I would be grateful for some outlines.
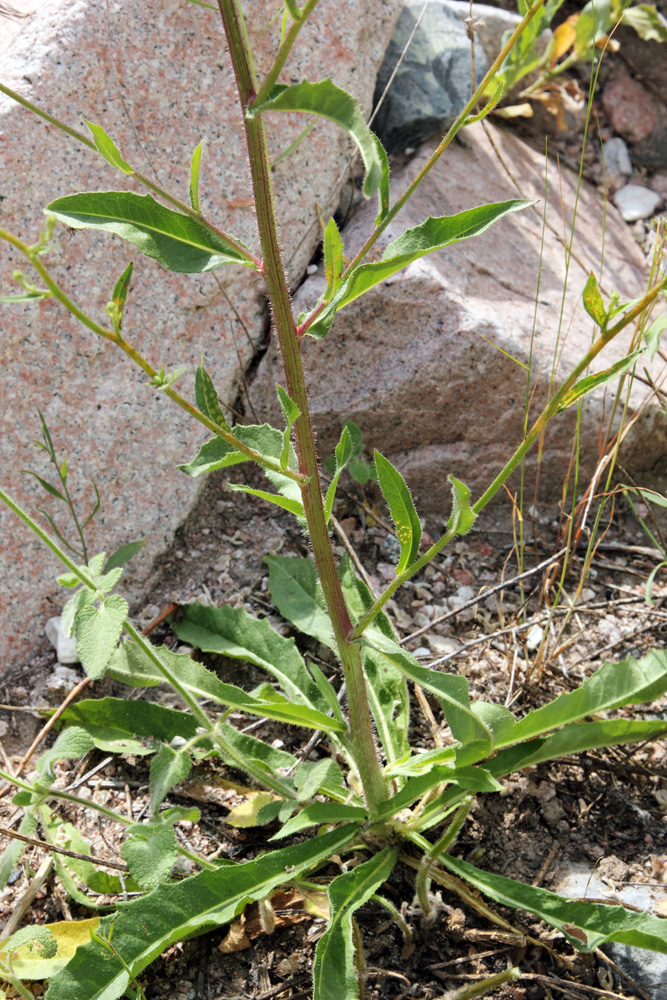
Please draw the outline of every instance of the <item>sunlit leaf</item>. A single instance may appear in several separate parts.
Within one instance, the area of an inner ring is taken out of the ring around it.
[[[630,912],[618,905],[603,905],[591,902],[567,900],[548,890],[529,885],[498,875],[483,871],[468,863],[444,854],[438,858],[441,864],[500,904],[521,909],[534,914],[563,933],[571,945],[580,951],[591,952],[608,941],[615,941],[667,954],[667,921],[645,913]]]
[[[206,871],[173,885],[162,885],[142,899],[123,906],[119,913],[100,922],[100,932],[107,936],[113,922],[113,946],[122,957],[127,968],[92,941],[78,949],[72,961],[50,981],[47,1000],[115,1000],[122,995],[134,978],[172,943],[210,931],[231,921],[250,901],[264,898],[280,885],[308,871],[311,867],[344,849],[358,831],[358,824],[351,824],[298,845],[262,855],[244,864],[222,867],[215,871]]]
[[[148,194],[143,196],[130,192],[110,191],[72,194],[55,200],[47,207],[59,220],[76,229],[90,228],[113,233],[134,245],[145,255],[154,259],[171,271],[186,273],[203,273],[231,263],[248,265],[249,261],[231,244],[222,237],[209,231],[203,224],[192,218],[165,207]]]
[[[196,212],[201,212],[199,194],[200,162],[204,144],[204,139],[195,148],[192,155],[191,164],[189,191],[191,206]]]
[[[347,130],[359,149],[365,167],[364,194],[368,198],[379,188],[379,219],[386,215],[389,203],[389,168],[386,154],[379,140],[369,128],[358,103],[354,97],[328,79],[313,83],[306,81],[288,86],[280,85],[275,87],[268,99],[260,106],[251,108],[248,113],[257,113],[269,111],[305,112],[328,118]]]
[[[411,495],[403,477],[386,458],[376,450],[374,456],[381,490],[395,525],[401,553],[396,569],[397,576],[417,559],[422,532],[421,525]]]
[[[354,948],[352,918],[355,911],[366,902],[390,876],[396,860],[396,850],[385,849],[352,870],[336,877],[331,883],[328,890],[330,905],[330,925],[317,943],[313,971],[313,1000],[356,1000],[359,994],[355,971]]]
[[[133,825],[128,830],[127,837],[121,848],[121,855],[127,864],[133,878],[144,890],[148,892],[167,880],[178,857],[178,852],[174,828],[168,824],[152,825]]]
[[[122,157],[116,145],[103,128],[99,125],[84,118],[85,123],[92,134],[95,145],[100,154],[113,166],[117,169],[128,175],[132,175],[134,172],[132,168]]]
[[[596,389],[619,378],[622,374],[631,369],[643,354],[643,350],[638,350],[616,362],[608,368],[580,379],[566,394],[558,405],[558,413],[563,411]]]
[[[500,203],[485,205],[470,209],[453,216],[431,217],[416,227],[407,230],[386,248],[379,261],[363,264],[353,270],[343,282],[339,291],[322,311],[308,330],[309,335],[317,338],[325,336],[330,327],[336,312],[413,262],[430,253],[483,233],[495,222],[509,214],[523,209],[533,203],[520,200],[513,200]]]
[[[74,620],[74,632],[77,643],[77,650],[81,663],[89,676],[94,679],[101,677],[119,641],[128,612],[127,602],[119,595],[112,594],[96,607],[90,604],[77,611]]]
[[[587,312],[601,328],[605,327],[607,320],[607,313],[605,308],[603,299],[600,293],[595,275],[591,272],[587,280],[582,296],[584,306]]]

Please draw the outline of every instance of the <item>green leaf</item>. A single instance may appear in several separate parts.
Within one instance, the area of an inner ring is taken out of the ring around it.
[[[313,971],[314,988],[312,1000],[357,1000],[359,993],[355,970],[353,930],[352,918],[355,911],[370,899],[391,874],[396,860],[397,852],[387,848],[348,872],[340,875],[332,881],[328,889],[330,905],[330,925],[317,943]]]
[[[582,297],[585,310],[597,324],[599,326],[604,329],[607,321],[607,315],[603,299],[599,291],[597,281],[594,274],[591,272],[587,280]]]
[[[192,762],[188,753],[180,750],[175,750],[166,745],[162,745],[152,761],[150,771],[150,811],[152,816],[156,816],[160,805],[171,789],[187,778],[192,766]]]
[[[402,476],[384,456],[376,450],[374,454],[376,468],[378,473],[380,487],[395,525],[401,549],[401,554],[396,570],[398,576],[417,559],[422,529],[410,492]]]
[[[354,821],[365,822],[368,817],[368,813],[364,808],[336,802],[315,802],[303,809],[297,814],[287,821],[280,831],[271,837],[271,841],[277,840],[307,828],[329,824]]]
[[[195,398],[198,409],[218,426],[223,429],[229,431],[230,427],[220,406],[218,394],[211,378],[204,366],[203,360],[196,370],[195,379]]]
[[[332,513],[336,490],[340,476],[352,456],[352,443],[348,427],[344,425],[339,442],[336,447],[334,457],[334,461],[333,478],[327,490],[325,501],[325,517],[328,524]]]
[[[216,436],[204,444],[195,459],[191,462],[177,467],[189,476],[193,477],[249,461],[249,457]],[[234,434],[243,444],[253,449],[269,460],[276,461],[281,453],[283,440],[282,432],[265,423],[264,425],[239,425],[234,428]]]
[[[342,276],[344,268],[343,251],[343,243],[338,229],[332,216],[327,225],[324,234],[324,253],[325,271],[327,282],[327,288],[324,295],[324,301],[328,303],[339,289],[342,283]]]
[[[204,144],[204,140],[202,140],[193,151],[191,162],[189,193],[192,208],[197,212],[201,213],[199,194],[200,162]]]
[[[400,791],[380,805],[377,814],[379,820],[391,818],[433,789],[442,786],[452,784],[457,786],[453,793],[459,795],[459,789],[481,792],[498,792],[503,787],[486,767],[475,767],[471,766],[455,767],[452,762],[441,765],[434,764],[424,773],[420,773],[411,777]],[[393,765],[392,774],[398,766]]]
[[[28,470],[21,470],[22,473],[33,476],[39,483],[46,492],[64,502],[66,502],[64,495],[47,481],[35,473]]]
[[[271,701],[255,698],[234,685],[222,683],[214,673],[184,654],[173,653],[166,647],[154,648],[154,652],[167,664],[170,671],[184,688],[195,697],[208,699],[255,716],[271,718],[294,725],[323,730],[327,732],[344,732],[347,726],[305,705],[290,703],[276,695]],[[151,686],[164,682],[164,676],[140,648],[127,641],[116,652],[109,666],[109,673],[113,678],[135,686]]]
[[[135,246],[145,255],[154,259],[171,271],[182,273],[200,273],[216,269],[228,263],[235,263],[253,266],[237,249],[220,235],[212,233],[200,222],[159,204],[150,194],[142,196],[129,192],[102,192],[78,193],[57,199],[47,207],[59,220],[76,229],[89,228],[114,233]]]
[[[621,359],[603,371],[582,378],[568,391],[559,404],[556,412],[562,412],[579,400],[601,386],[615,380],[635,365],[638,359],[644,353],[644,349],[640,349]]]
[[[129,904],[121,904],[119,914],[101,920],[100,931],[107,935],[113,922],[113,945],[127,965],[127,969],[114,957],[104,961],[99,946],[92,942],[81,947],[66,967],[51,980],[47,996],[51,1000],[112,1000],[121,996],[134,978],[172,943],[207,932],[233,920],[250,901],[264,898],[280,885],[297,877],[346,847],[358,832],[358,824],[352,824],[295,846],[264,854],[252,861],[201,873],[174,885],[161,885],[148,896]]]
[[[488,764],[489,769],[495,776],[502,776],[535,764],[601,747],[653,740],[667,733],[667,721],[614,719],[597,722],[577,722],[566,726],[547,738],[524,741],[499,752]]]
[[[629,8],[624,13],[622,23],[633,28],[643,40],[654,40],[660,42],[667,42],[667,24],[653,4],[641,4]]]
[[[112,570],[123,566],[131,560],[141,549],[146,544],[146,540],[140,540],[126,544],[121,547],[109,556],[104,567],[104,572],[107,573]]]
[[[129,291],[130,284],[133,272],[134,262],[130,261],[117,280],[112,293],[112,299],[121,312],[126,302]]]
[[[278,384],[276,387],[278,398],[286,423],[283,440],[283,446],[280,457],[280,464],[282,469],[287,469],[290,456],[290,446],[291,430],[293,425],[300,416],[300,411],[297,405],[290,397],[282,386]]]
[[[178,858],[178,850],[173,826],[165,824],[154,826],[135,825],[128,828],[128,836],[121,849],[121,855],[126,862],[133,878],[146,891],[151,891],[169,878],[172,869]]]
[[[97,149],[100,153],[112,166],[130,176],[134,173],[133,169],[122,157],[116,145],[101,126],[90,121],[84,118],[84,121],[92,134],[95,145]]]
[[[523,910],[534,914],[563,933],[570,944],[580,951],[591,952],[608,941],[614,941],[667,954],[667,921],[645,913],[630,912],[619,906],[567,900],[548,890],[527,885],[502,876],[483,871],[468,863],[444,854],[438,858],[442,865],[498,903]]]
[[[574,691],[561,695],[551,703],[530,712],[513,727],[510,743],[526,740],[585,717],[628,705],[650,702],[658,698],[667,691],[667,649],[651,651],[640,660],[629,658],[615,664],[607,663]]]
[[[578,59],[591,58],[596,54],[595,43],[607,34],[611,28],[611,7],[610,0],[591,0],[583,8],[576,22],[575,52]]]
[[[453,216],[431,217],[416,227],[407,230],[386,248],[379,261],[363,264],[353,270],[344,281],[339,291],[308,329],[308,335],[318,338],[325,336],[331,326],[335,313],[412,262],[430,253],[444,248],[452,244],[481,234],[494,223],[506,215],[523,209],[533,203],[520,200],[512,200],[500,203],[485,205],[470,209]]]
[[[78,888],[79,884],[87,886],[92,893],[113,895],[124,892],[123,884],[118,876],[109,874],[97,868],[93,862],[67,856],[54,852],[53,859],[56,871],[66,890],[79,904],[95,907],[95,902]],[[58,818],[48,807],[43,805],[39,810],[40,820],[48,841],[55,846],[84,855],[90,855],[91,851],[90,845],[75,826]],[[129,888],[125,879],[125,888]]]
[[[326,608],[314,563],[311,559],[273,556],[265,556],[263,561],[269,566],[269,587],[271,600],[282,616],[292,623],[300,631],[315,638],[330,648],[335,648],[332,626]]]
[[[37,289],[14,295],[0,295],[0,303],[10,304],[16,304],[43,299],[51,296],[52,292],[48,290],[38,290]]]
[[[60,734],[55,744],[43,753],[38,759],[36,767],[42,783],[49,784],[53,783],[56,777],[52,768],[53,763],[58,760],[70,760],[82,757],[95,747],[95,741],[86,731],[77,727],[69,727]]]
[[[89,604],[77,611],[74,620],[74,632],[77,643],[77,650],[81,663],[89,676],[94,679],[101,678],[120,638],[128,611],[127,602],[119,595],[112,594],[96,607]]]
[[[256,619],[243,609],[226,606],[215,608],[194,603],[185,607],[181,618],[173,627],[180,640],[208,653],[215,653],[252,663],[265,670],[278,680],[285,695],[292,700],[326,713],[329,707],[309,673],[293,639],[285,637],[276,632],[267,619]]]
[[[84,700],[66,709],[61,718],[64,723],[82,728],[91,736],[108,742],[137,737],[170,743],[175,737],[189,741],[195,737],[198,723],[194,716],[189,713],[168,708],[151,701],[137,701],[120,698],[108,697]]]
[[[461,676],[442,673],[420,665],[417,660],[394,640],[384,635],[376,628],[369,628],[365,632],[361,642],[378,651],[397,667],[401,673],[438,697],[453,735],[466,749],[474,750],[478,760],[492,751],[494,743],[492,732],[473,710],[470,705],[467,679]]]
[[[256,107],[251,107],[247,113],[252,114],[270,111],[305,112],[328,118],[347,130],[359,149],[365,166],[364,195],[369,198],[379,188],[379,219],[385,218],[389,205],[389,168],[386,154],[379,140],[369,128],[358,103],[354,97],[334,84],[329,78],[315,83],[306,81],[288,86],[280,85],[275,87],[268,100]]]

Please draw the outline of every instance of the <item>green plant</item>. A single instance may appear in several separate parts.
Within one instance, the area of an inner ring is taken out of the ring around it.
[[[376,450],[373,464],[401,546],[394,579],[376,600],[345,559],[336,566],[328,529],[339,477],[359,449],[349,425],[342,430],[326,492],[321,486],[301,356],[302,337],[325,337],[338,310],[416,259],[483,231],[525,203],[512,201],[470,209],[453,217],[430,218],[392,241],[378,260],[365,262],[370,249],[469,117],[484,88],[542,4],[537,0],[460,116],[408,191],[390,207],[387,158],[353,98],[329,81],[275,84],[295,38],[317,1],[286,0],[279,53],[263,82],[256,78],[239,0],[220,0],[219,7],[237,83],[249,153],[262,257],[200,214],[198,146],[192,158],[189,206],[131,167],[102,127],[87,121],[92,139],[55,120],[4,87],[0,89],[58,126],[178,209],[149,197],[121,191],[72,194],[49,204],[45,231],[33,246],[1,228],[0,236],[24,255],[44,286],[30,286],[30,296],[53,296],[93,332],[119,346],[149,377],[151,383],[214,434],[181,470],[192,477],[252,460],[263,469],[274,491],[232,485],[288,510],[308,532],[314,560],[267,556],[273,603],[297,629],[334,649],[345,683],[304,662],[294,642],[241,609],[189,606],[175,629],[184,642],[259,666],[272,678],[250,692],[226,682],[189,656],[152,645],[132,624],[124,598],[115,592],[123,570],[106,566],[103,552],[80,565],[5,493],[0,498],[67,568],[58,581],[74,592],[63,611],[63,627],[74,632],[84,669],[93,680],[106,674],[135,688],[169,683],[189,711],[118,698],[84,701],[67,709],[58,742],[40,757],[34,782],[0,771],[18,790],[13,802],[26,810],[20,833],[31,837],[39,822],[53,848],[68,844],[76,857],[53,855],[58,875],[76,900],[89,902],[79,883],[115,896],[120,886],[144,894],[132,902],[120,902],[49,983],[48,1000],[88,1000],[142,994],[136,977],[171,943],[227,924],[252,900],[265,901],[285,882],[308,891],[308,877],[340,855],[362,854],[364,859],[329,883],[329,925],[318,943],[314,964],[314,996],[320,1000],[353,1000],[361,966],[354,912],[379,892],[398,862],[417,866],[417,897],[426,919],[434,915],[433,881],[453,891],[510,934],[515,928],[471,891],[470,885],[494,901],[535,914],[559,930],[574,947],[590,951],[610,938],[667,952],[665,922],[644,914],[572,900],[482,870],[450,853],[477,792],[500,792],[503,778],[518,769],[587,749],[653,739],[667,732],[666,720],[591,719],[618,707],[653,700],[667,690],[667,655],[663,652],[604,666],[580,688],[518,719],[502,706],[470,700],[467,679],[426,668],[400,646],[383,608],[396,590],[470,527],[556,414],[628,369],[656,340],[655,326],[634,353],[595,375],[586,374],[599,353],[627,326],[646,314],[665,287],[660,281],[634,303],[605,302],[593,275],[586,285],[583,302],[599,331],[586,355],[554,393],[500,473],[473,504],[467,486],[450,475],[452,505],[444,534],[421,554],[422,526],[402,475]],[[57,219],[75,228],[97,228],[116,233],[171,270],[195,273],[229,264],[251,267],[265,278],[284,365],[285,386],[276,386],[285,427],[228,425],[212,379],[202,362],[195,375],[193,404],[173,387],[183,371],[157,371],[121,331],[128,286],[127,269],[116,284],[108,312],[110,327],[103,327],[73,302],[44,265]],[[380,194],[376,227],[350,265],[344,266],[342,239],[332,219],[323,238],[328,288],[311,314],[293,318],[276,229],[264,118],[279,110],[325,115],[349,131],[365,162],[365,195]],[[271,850],[243,864],[196,855],[178,842],[175,826],[198,817],[197,809],[161,808],[168,794],[204,757],[215,757],[249,775],[264,793],[257,803],[255,822],[277,824],[274,841],[317,828],[320,835]],[[143,822],[58,788],[53,763],[78,758],[93,749],[152,756],[148,818]],[[54,800],[96,810],[127,829],[122,855],[130,880],[97,872],[80,835],[50,810]],[[323,733],[338,756],[308,762],[232,727],[231,711]],[[451,745],[419,753],[409,747],[409,682],[437,698],[452,735]],[[203,870],[180,881],[171,874],[180,853]],[[13,844],[0,861],[0,879],[10,871],[21,849]],[[513,968],[485,983],[487,989],[518,976]]]

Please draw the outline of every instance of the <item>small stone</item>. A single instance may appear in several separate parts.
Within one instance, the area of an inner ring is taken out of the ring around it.
[[[540,625],[534,624],[529,630],[526,637],[526,646],[529,651],[533,651],[539,647],[543,638],[544,632]]]
[[[460,647],[461,643],[456,638],[448,636],[442,636],[432,633],[428,633],[425,638],[433,653],[439,655],[445,655],[456,652]]]
[[[616,205],[625,221],[630,222],[648,218],[655,214],[662,200],[660,195],[648,188],[633,184],[628,184],[616,192],[613,199]]]
[[[313,275],[317,273],[319,269],[317,264],[309,264],[306,269],[307,276]]]
[[[619,137],[615,137],[606,141],[603,146],[605,167],[608,173],[621,174],[628,176],[632,175],[633,170],[631,161],[627,146],[623,139]]]
[[[49,641],[56,650],[58,662],[62,664],[78,663],[79,659],[76,648],[76,638],[65,636],[62,627],[62,619],[59,615],[48,620],[45,627],[45,632]]]

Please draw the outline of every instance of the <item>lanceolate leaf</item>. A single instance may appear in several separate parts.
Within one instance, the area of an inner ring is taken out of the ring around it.
[[[549,760],[601,747],[653,740],[667,734],[667,721],[614,719],[597,722],[581,722],[568,725],[551,736],[522,742],[499,752],[487,765],[490,771],[497,776],[503,776],[517,770]]]
[[[368,816],[367,811],[362,807],[354,806],[336,802],[316,802],[301,810],[298,814],[289,819],[279,832],[269,839],[276,840],[313,826],[320,826],[326,824],[355,821],[364,822]]]
[[[524,208],[531,203],[518,199],[505,202],[485,205],[470,209],[453,216],[430,217],[422,224],[406,231],[386,248],[379,261],[360,265],[344,281],[339,291],[307,331],[313,337],[324,337],[328,332],[336,312],[414,261],[430,253],[462,240],[481,234],[495,222],[508,214]]]
[[[193,152],[191,164],[189,192],[191,205],[195,211],[200,212],[199,186],[200,166],[201,155],[203,150],[204,140],[202,140],[197,146]]]
[[[380,487],[395,525],[401,549],[401,554],[396,570],[398,576],[417,559],[422,530],[420,522],[408,488],[402,476],[387,459],[375,450],[375,461]]]
[[[181,750],[175,750],[166,745],[162,745],[152,761],[150,771],[150,813],[155,816],[160,805],[171,789],[186,778],[190,771],[192,764],[189,754]]]
[[[313,83],[306,81],[288,86],[282,85],[275,87],[269,99],[259,106],[251,109],[251,113],[270,111],[306,112],[330,119],[348,131],[360,150],[366,173],[363,190],[366,197],[370,197],[379,188],[380,219],[388,212],[389,194],[389,173],[387,156],[379,140],[369,129],[359,105],[355,98],[328,79]]]
[[[197,456],[189,463],[177,467],[189,476],[194,477],[248,461],[248,456],[216,437],[202,445]],[[243,443],[271,461],[277,461],[282,449],[283,433],[267,424],[262,425],[239,425],[234,428],[234,434]]]
[[[452,499],[452,512],[447,525],[448,530],[454,530],[457,535],[464,535],[469,531],[476,517],[470,505],[470,490],[465,484],[449,474],[448,479],[451,485]]]
[[[191,694],[199,698],[212,700],[247,713],[310,728],[321,729],[327,732],[344,732],[346,727],[338,721],[303,704],[293,704],[278,697],[268,700],[255,698],[234,685],[222,683],[214,673],[184,654],[172,653],[167,647],[159,647],[155,651],[168,666],[170,671]],[[117,651],[110,666],[109,673],[114,678],[135,686],[150,686],[164,682],[164,676],[134,643],[126,642]]]
[[[86,730],[92,736],[110,741],[116,739],[129,739],[135,737],[150,738],[168,743],[176,737],[187,740],[194,738],[198,724],[196,718],[189,713],[167,708],[150,701],[138,701],[108,697],[106,698],[85,700],[69,707],[63,714],[62,721]]]
[[[513,729],[507,743],[516,743],[547,732],[590,715],[632,704],[638,704],[655,700],[667,691],[667,650],[651,650],[641,661],[631,658],[615,664],[607,663],[574,691],[561,695],[552,702],[539,709],[529,712]]]
[[[399,669],[384,656],[365,646],[362,650],[362,662],[368,683],[368,696],[373,717],[388,763],[392,762],[402,757],[408,752],[409,700],[405,678]],[[373,598],[365,583],[356,576],[350,559],[346,556],[341,562],[340,571],[341,586],[353,620],[361,618],[373,603]],[[393,629],[385,613],[380,611],[373,625],[392,641],[396,639]]]
[[[228,483],[228,486],[230,490],[249,494],[265,500],[279,507],[288,511],[298,518],[304,518],[305,514],[302,502],[294,498],[288,497],[249,487],[239,484]]]
[[[445,764],[443,765],[433,765],[427,773],[411,777],[402,789],[391,798],[380,805],[377,815],[379,819],[388,819],[396,815],[431,790],[451,783],[457,786],[453,794],[458,795],[461,788],[471,791],[488,792],[500,791],[502,786],[485,767],[466,767],[458,768]]]
[[[500,904],[522,909],[537,916],[562,932],[573,947],[588,953],[608,941],[614,941],[667,954],[667,921],[645,913],[629,912],[621,906],[596,904],[591,902],[567,900],[552,892],[483,871],[468,863],[444,854],[439,859],[441,864]]]
[[[220,427],[225,430],[231,430],[220,406],[218,395],[210,376],[201,362],[196,371],[195,378],[195,397],[198,409]]]
[[[124,173],[130,176],[134,172],[132,168],[122,157],[116,145],[101,126],[85,119],[84,120],[92,134],[95,145],[100,153],[110,164]]]
[[[216,928],[232,920],[250,901],[264,898],[285,881],[298,876],[342,849],[352,840],[358,829],[358,824],[352,824],[301,844],[263,855],[245,864],[226,866],[215,871],[207,871],[174,885],[162,885],[141,900],[120,906],[118,915],[101,920],[100,931],[107,935],[113,922],[113,946],[122,957],[130,972],[114,957],[110,957],[93,941],[78,949],[69,964],[51,980],[47,996],[51,1000],[113,1000],[122,995],[130,983],[146,966],[172,943]]]
[[[357,1000],[359,993],[355,970],[352,918],[355,911],[366,902],[390,876],[396,860],[396,851],[385,849],[366,862],[334,879],[328,889],[330,904],[330,925],[318,942],[313,969],[313,1000]]]
[[[278,680],[286,696],[295,701],[326,713],[329,707],[309,673],[293,639],[289,639],[276,632],[267,619],[257,619],[248,614],[244,609],[225,606],[218,608],[196,604],[185,606],[181,620],[174,625],[174,629],[181,640],[207,652],[213,652],[252,663],[264,669]]]
[[[344,266],[343,257],[343,245],[339,231],[333,218],[331,218],[325,229],[324,238],[324,256],[327,287],[324,298],[324,302],[329,302],[341,286]]]
[[[234,246],[192,218],[165,207],[149,195],[141,196],[131,192],[102,192],[78,193],[57,199],[47,207],[58,219],[75,229],[90,228],[114,233],[137,247],[144,254],[156,260],[171,271],[185,273],[202,273],[232,263],[254,266]]]
[[[621,359],[608,368],[580,379],[569,391],[558,405],[558,412],[562,412],[573,404],[601,386],[617,379],[625,372],[632,368],[645,351],[640,349]]]

